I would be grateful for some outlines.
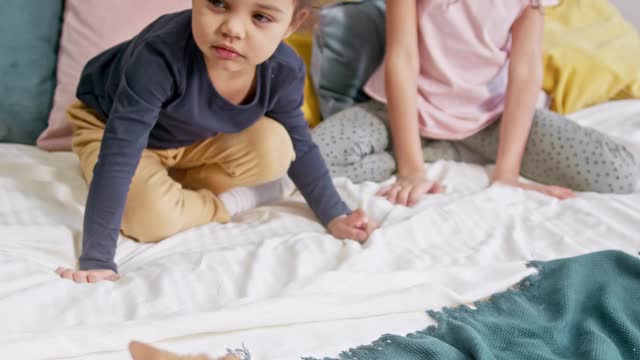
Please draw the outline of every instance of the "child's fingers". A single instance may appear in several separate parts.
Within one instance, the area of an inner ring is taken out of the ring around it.
[[[429,193],[435,194],[442,193],[445,191],[445,187],[441,184],[438,182],[434,182],[430,190],[429,189]]]
[[[357,209],[350,214],[352,215],[362,218],[366,217],[366,214],[363,209],[359,208]]]
[[[109,281],[116,281],[120,279],[120,276],[116,273],[110,270],[100,270],[96,271],[91,271],[88,276],[88,282],[90,283],[94,283],[99,282],[104,280]]]
[[[393,203],[391,204],[396,204],[397,202],[398,193],[399,193],[402,188],[403,187],[397,186],[393,186],[389,191],[386,196],[389,202]]]
[[[88,275],[87,272],[83,271],[75,271],[73,274],[73,281],[77,283],[86,283],[88,282],[87,275]]]
[[[348,226],[362,229],[366,228],[367,222],[368,224],[368,219],[365,213],[362,209],[358,209],[351,214],[350,214],[348,218],[346,219]]]
[[[367,238],[368,240],[368,235],[366,231],[361,229],[353,228],[352,228],[348,230],[348,231],[350,235],[347,238],[354,240],[360,243],[366,242]]]
[[[337,238],[343,240],[347,239],[354,240],[358,242],[362,242],[366,241],[367,237],[367,233],[363,230],[346,224],[341,224],[341,226],[336,229],[333,234]]]
[[[66,269],[61,273],[62,278],[69,280],[73,280],[73,277],[74,271],[70,269]]]
[[[106,275],[102,275],[93,272],[88,275],[88,282],[91,283],[97,283],[106,280],[108,280],[108,278]]]
[[[571,189],[559,187],[557,190],[560,198],[564,200],[565,199],[573,198],[577,195]]]
[[[558,187],[548,187],[544,190],[546,194],[557,198],[561,200],[563,200],[575,197],[575,193],[571,190],[566,188]]]
[[[354,240],[362,243],[368,239],[369,231],[368,233],[369,221],[365,212],[361,209],[357,209],[348,216],[339,218],[330,223],[329,226],[330,231],[333,236],[341,240],[348,239]]]
[[[421,187],[421,192],[424,194],[430,194],[437,193],[439,189],[439,184],[433,181],[429,181],[424,183]]]
[[[381,188],[376,194],[377,196],[386,197],[388,193],[391,189],[393,186],[394,185],[389,185]]]
[[[516,186],[526,190],[535,191],[542,193],[548,196],[554,197],[558,199],[563,200],[567,199],[574,198],[576,195],[573,190],[564,187],[556,186],[544,185],[534,184],[530,184],[519,182],[517,182],[511,186]]]
[[[408,206],[409,204],[409,200],[412,189],[415,189],[415,186],[405,186],[398,192],[397,199],[397,204],[404,206]]]
[[[419,187],[414,187],[409,194],[408,205],[409,206],[413,206],[418,203],[421,198],[425,195],[425,190]]]
[[[556,189],[548,188],[544,188],[542,192],[547,195],[550,196],[558,198],[560,198],[559,194],[560,193],[554,190]]]
[[[106,277],[105,276],[105,280],[110,281],[116,281],[120,279],[120,275],[119,275],[116,273],[112,273],[112,274]]]
[[[373,221],[369,221],[367,224],[366,228],[365,230],[367,234],[367,238],[376,230],[379,228],[379,224],[377,222]]]
[[[61,267],[58,267],[55,272],[59,276],[64,279],[70,280],[79,283],[95,283],[104,280],[112,281],[116,281],[120,279],[119,275],[111,270],[101,270],[79,271],[74,270]]]

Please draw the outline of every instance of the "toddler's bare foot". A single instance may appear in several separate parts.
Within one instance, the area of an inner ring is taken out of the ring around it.
[[[129,346],[130,353],[131,353],[133,360],[242,360],[234,355],[230,355],[217,359],[212,359],[211,357],[204,355],[188,355],[180,356],[170,352],[164,351],[143,343],[137,342],[132,342]]]

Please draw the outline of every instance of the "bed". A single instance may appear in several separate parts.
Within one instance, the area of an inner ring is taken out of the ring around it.
[[[429,197],[412,209],[392,205],[373,195],[381,184],[353,184],[342,178],[334,181],[350,206],[362,206],[383,225],[365,245],[335,240],[316,221],[300,195],[237,215],[229,225],[212,224],[186,231],[156,245],[145,245],[120,237],[117,256],[122,280],[82,286],[59,278],[53,271],[59,266],[75,267],[81,239],[82,215],[87,188],[73,153],[47,153],[30,146],[2,144],[0,150],[0,331],[0,357],[10,359],[128,359],[126,345],[133,339],[151,342],[163,348],[184,353],[224,354],[226,348],[248,348],[253,359],[268,360],[332,356],[350,347],[370,343],[384,333],[405,334],[435,323],[424,311],[460,304],[469,304],[509,288],[536,270],[524,266],[528,260],[552,260],[613,248],[634,255],[640,250],[640,194],[616,195],[582,193],[574,200],[560,201],[531,192],[499,186],[487,187],[490,166],[440,161],[429,166],[430,176],[443,180],[449,192]],[[640,157],[640,99],[605,103],[570,115],[573,121],[599,129],[626,144]]]

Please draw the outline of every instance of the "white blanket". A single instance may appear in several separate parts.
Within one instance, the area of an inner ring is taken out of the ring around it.
[[[73,153],[47,153],[25,146],[0,144],[0,359],[74,358],[85,359],[127,359],[126,344],[133,339],[155,342],[162,347],[183,352],[224,353],[225,347],[247,346],[255,359],[295,359],[305,356],[333,355],[346,348],[371,342],[383,333],[404,333],[421,329],[433,323],[424,310],[477,301],[505,289],[533,272],[525,267],[526,260],[548,260],[607,249],[636,253],[640,247],[640,195],[606,195],[583,193],[573,200],[560,201],[535,193],[499,186],[487,188],[489,167],[440,161],[428,167],[430,176],[443,180],[449,192],[429,197],[412,209],[399,207],[373,196],[379,185],[371,183],[356,186],[340,178],[335,183],[350,206],[364,208],[383,225],[366,245],[335,240],[318,224],[300,196],[236,216],[230,225],[214,224],[186,231],[156,245],[142,245],[121,237],[116,258],[123,276],[119,282],[81,285],[58,278],[54,271],[57,266],[75,267],[80,245],[82,218],[87,189]],[[575,121],[601,129],[634,148],[640,157],[640,100],[605,104],[573,115]]]

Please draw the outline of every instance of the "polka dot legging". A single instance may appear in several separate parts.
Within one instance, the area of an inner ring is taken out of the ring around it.
[[[640,166],[631,152],[598,131],[581,126],[556,113],[540,108],[535,113],[531,131],[522,161],[521,174],[530,179],[541,183],[563,186],[579,191],[588,191],[608,193],[632,193],[640,171]],[[378,102],[372,101],[356,105],[330,117],[313,130],[312,135],[322,154],[333,176],[345,176],[357,183],[365,181],[382,181],[392,175],[396,168],[395,159],[390,151],[391,147],[386,106]],[[496,159],[498,145],[499,121],[476,134],[460,141],[468,148],[493,161]],[[461,160],[453,141],[436,141],[423,139],[423,157],[426,162],[441,160]]]

